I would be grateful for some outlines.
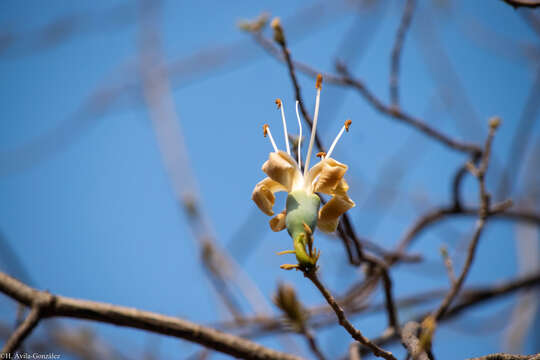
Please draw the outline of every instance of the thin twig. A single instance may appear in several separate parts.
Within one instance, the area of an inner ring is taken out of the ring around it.
[[[461,194],[461,187],[466,176],[469,172],[465,164],[460,166],[456,172],[453,178],[452,183],[452,203],[454,208],[460,211],[462,207]],[[477,153],[472,156],[471,161],[473,164],[477,164],[481,157],[482,153]]]
[[[312,332],[308,329],[303,329],[302,333],[308,342],[308,344],[311,350],[319,360],[326,360],[326,359],[319,347],[315,338],[315,337]]]
[[[405,123],[422,132],[426,135],[436,140],[452,149],[474,155],[475,154],[481,153],[481,149],[476,145],[458,141],[449,137],[438,130],[428,125],[421,120],[391,106],[387,106],[372,93],[363,82],[358,79],[353,78],[346,67],[341,63],[337,68],[338,71],[342,76],[339,81],[356,89],[377,111],[394,119]]]
[[[0,354],[11,354],[18,349],[26,338],[28,337],[39,322],[41,318],[41,308],[38,306],[33,306],[31,311],[25,319],[17,328],[9,338],[0,352]]]
[[[384,358],[388,360],[396,360],[396,358],[389,352],[381,348],[372,342],[350,323],[343,310],[330,293],[320,281],[315,271],[304,271],[304,276],[311,280],[321,293],[334,311],[338,319],[339,323],[352,337],[363,345],[369,348],[373,353],[376,356]]]
[[[452,261],[448,253],[448,251],[446,247],[442,247],[441,250],[441,254],[443,258],[444,264],[446,268],[447,272],[450,282],[451,285],[455,284],[457,280],[456,279],[455,273]]]
[[[396,36],[391,56],[390,83],[390,97],[392,106],[399,107],[399,83],[400,61],[405,37],[410,26],[415,7],[415,0],[407,0]]]
[[[516,291],[528,289],[534,287],[540,286],[540,274],[524,277],[510,281],[482,290],[462,291],[459,297],[459,302],[448,310],[439,321],[444,321],[452,319],[473,307],[488,301],[498,299],[504,296],[511,294]],[[371,340],[379,346],[387,345],[400,339],[395,332],[388,332],[378,338]],[[413,317],[414,321],[422,321],[429,313]],[[361,354],[367,354],[366,349],[361,349]]]
[[[392,290],[392,281],[390,277],[388,268],[386,264],[382,261],[370,255],[365,254],[365,260],[370,263],[376,266],[377,270],[380,274],[383,284],[385,299],[386,312],[387,312],[389,327],[399,333],[400,329],[396,306],[395,303]]]
[[[89,320],[121,326],[145,330],[151,332],[183,339],[200,344],[209,348],[234,356],[242,358],[266,360],[272,359],[295,360],[300,360],[299,357],[270,349],[245,339],[185,320],[175,317],[167,316],[151,312],[105,303],[82,300],[50,294],[46,292],[34,289],[0,271],[0,292],[28,306],[32,306],[38,301],[50,301],[50,305],[43,309],[42,317],[65,317]]]
[[[420,324],[414,321],[410,321],[404,326],[402,331],[401,340],[403,344],[407,350],[408,354],[412,356],[413,359],[418,360],[430,360],[427,354],[421,345],[418,337],[421,329]]]
[[[513,292],[533,287],[540,286],[540,272],[493,285],[476,286],[464,289],[458,294],[459,303],[449,310],[452,317],[480,303],[498,298]],[[245,318],[243,323],[239,324],[232,320],[213,324],[213,327],[224,330],[245,330],[240,332],[243,337],[253,338],[283,332],[291,332],[291,327],[283,324],[285,319],[281,316],[275,317],[256,316]],[[397,299],[395,303],[397,309],[410,309],[416,306],[426,305],[443,298],[447,292],[447,288],[427,291]],[[326,303],[304,309],[310,318],[306,324],[309,328],[316,329],[335,325],[335,315],[333,309]],[[361,301],[347,303],[341,298],[335,299],[343,308],[350,318],[368,313],[372,315],[386,310],[386,301],[367,304]],[[445,316],[443,320],[449,317]]]
[[[321,72],[303,63],[297,61],[293,61],[294,68],[303,73],[311,77],[315,77],[320,73],[323,77],[326,83],[330,83],[335,85],[351,87],[355,89],[379,112],[391,118],[405,123],[422,132],[426,135],[438,141],[452,149],[474,155],[482,152],[481,148],[476,145],[458,141],[453,139],[433,128],[429,126],[421,120],[391,106],[385,104],[374,95],[360,79],[353,78],[344,64],[338,64],[337,68],[339,75]],[[254,33],[254,39],[258,43],[270,54],[278,60],[284,62],[286,61],[282,54],[272,42],[264,37],[261,33]]]
[[[295,97],[299,104],[300,109],[302,114],[310,129],[312,128],[313,124],[312,120],[305,106],[301,93],[301,89],[298,82],[295,71],[294,63],[291,57],[289,49],[287,47],[286,38],[283,29],[280,24],[278,24],[281,34],[280,41],[275,40],[280,46],[281,51],[289,72],[289,75],[292,82],[295,93]],[[315,141],[319,151],[326,152],[323,145],[317,133],[315,136]]]
[[[480,217],[477,222],[474,234],[468,248],[467,253],[467,257],[465,263],[461,272],[457,280],[453,283],[451,288],[447,295],[437,310],[434,312],[433,316],[437,321],[442,317],[449,307],[461,288],[468,273],[474,259],[476,252],[476,248],[481,235],[483,231],[486,220],[485,217]]]
[[[457,279],[452,285],[450,290],[438,309],[432,315],[434,320],[437,321],[443,316],[460,290],[468,274],[476,253],[476,249],[487,219],[489,215],[490,203],[490,197],[486,190],[485,181],[485,177],[489,163],[491,151],[491,146],[495,132],[499,124],[500,120],[495,118],[490,121],[490,127],[483,154],[479,167],[475,167],[472,163],[468,163],[471,171],[478,179],[480,191],[480,206],[478,210],[478,218],[472,239],[468,247],[466,260],[461,272]]]
[[[398,246],[397,254],[404,252],[407,247],[409,247],[413,240],[417,237],[430,226],[450,216],[477,216],[479,209],[475,207],[472,207],[457,209],[453,206],[436,208],[429,211],[415,221],[415,222],[405,234],[402,238]],[[492,208],[488,214],[490,218],[493,218],[518,221],[535,225],[540,225],[540,214],[525,210],[514,210],[503,212],[495,212]]]

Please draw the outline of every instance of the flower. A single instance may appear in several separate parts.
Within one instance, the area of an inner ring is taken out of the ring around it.
[[[318,256],[312,249],[312,234],[318,226],[321,231],[329,233],[336,230],[340,216],[356,204],[347,195],[349,187],[343,177],[347,170],[348,166],[331,158],[331,154],[344,131],[348,131],[352,120],[347,120],[335,139],[327,153],[317,153],[321,160],[310,169],[309,165],[315,137],[319,108],[322,76],[318,74],[316,86],[317,92],[313,125],[304,168],[302,173],[301,151],[302,129],[298,109],[298,100],[296,104],[296,112],[300,134],[297,146],[297,162],[291,156],[286,123],[282,101],[277,98],[276,103],[281,112],[285,139],[286,152],[278,150],[267,123],[263,127],[263,135],[269,138],[274,150],[269,155],[269,159],[263,164],[262,169],[268,176],[256,185],[252,194],[252,199],[263,212],[270,216],[274,215],[273,207],[275,202],[275,193],[281,191],[287,191],[286,209],[272,218],[269,223],[272,231],[280,231],[286,228],[293,239],[295,250],[287,251],[282,253],[295,253],[301,266],[315,266]],[[320,199],[317,192],[333,196],[324,206],[320,209]],[[297,265],[287,265],[283,268],[297,268]]]

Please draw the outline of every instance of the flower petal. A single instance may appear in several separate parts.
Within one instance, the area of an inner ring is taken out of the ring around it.
[[[287,192],[290,192],[296,182],[302,180],[302,174],[301,174],[297,164],[292,157],[283,151],[269,153],[269,159],[262,165],[262,170],[273,180],[284,186]]]
[[[314,185],[314,192],[321,192],[330,195],[334,195],[335,190],[337,186],[341,183],[342,179],[348,168],[347,165],[341,163],[331,158],[326,158],[314,167],[311,170],[315,173],[309,175],[314,177],[311,178],[314,179],[318,174],[318,178]]]
[[[334,191],[334,196],[320,209],[318,223],[317,225],[321,231],[328,233],[334,232],[338,225],[339,217],[349,209],[355,206],[355,203],[347,196],[348,185],[343,179],[336,187]]]
[[[286,228],[286,210],[285,210],[278,214],[269,221],[269,224],[271,228],[274,232],[278,232],[281,231]]]
[[[266,214],[272,216],[274,213],[272,209],[275,201],[274,193],[287,190],[284,186],[268,177],[257,183],[253,191],[252,195],[252,199],[261,210]]]

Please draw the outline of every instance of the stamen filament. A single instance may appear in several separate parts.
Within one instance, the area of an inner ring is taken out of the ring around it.
[[[313,123],[311,131],[311,136],[307,154],[306,157],[306,162],[304,170],[304,177],[306,177],[308,173],[311,154],[315,137],[318,117],[320,98],[321,87],[322,79],[322,75],[318,74],[316,82],[317,93],[316,98],[314,117]]]
[[[275,101],[279,109],[281,109],[281,113],[283,125],[284,133],[286,148],[288,154],[291,155],[289,144],[287,127],[284,113],[283,104],[281,100],[280,99],[276,99],[276,101]]]
[[[298,99],[296,102],[296,113],[298,122],[299,130],[299,134],[297,151],[298,157],[298,165],[301,170],[301,151],[302,131],[302,127],[298,109],[299,103]]]
[[[268,136],[270,140],[275,152],[277,153],[278,151],[278,149],[273,138],[269,128],[268,124],[264,124],[263,127],[263,134],[265,138],[268,134]]]
[[[330,157],[337,143],[344,132],[346,129],[347,133],[350,125],[351,125],[352,121],[350,120],[346,120],[344,125],[334,140],[326,156],[324,157],[328,158]]]

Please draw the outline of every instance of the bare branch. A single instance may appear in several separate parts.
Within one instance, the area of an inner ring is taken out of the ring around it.
[[[400,62],[404,40],[411,23],[412,17],[415,7],[415,0],[407,0],[396,36],[391,56],[390,86],[390,97],[392,106],[399,107],[399,82]]]
[[[450,290],[438,309],[434,312],[432,316],[435,321],[438,321],[445,313],[460,290],[463,284],[473,262],[479,240],[485,226],[486,220],[489,215],[490,203],[490,198],[485,186],[485,176],[489,163],[491,151],[491,146],[495,132],[501,120],[497,118],[490,119],[490,126],[489,131],[479,168],[468,162],[473,173],[478,179],[480,191],[480,207],[478,211],[478,218],[473,236],[468,248],[466,260],[462,270],[458,278],[452,285]]]
[[[24,321],[19,325],[13,334],[9,338],[0,352],[0,354],[11,354],[18,349],[23,342],[30,334],[37,325],[40,320],[41,316],[40,317],[41,310],[39,306],[33,306],[31,311]]]
[[[298,82],[295,71],[294,64],[290,55],[290,51],[287,47],[286,39],[284,35],[283,29],[280,24],[279,27],[281,34],[281,41],[275,41],[280,45],[281,51],[289,72],[289,76],[292,82],[295,93],[295,97],[299,104],[301,112],[310,129],[312,128],[313,124],[312,120],[305,106],[301,93],[301,89]],[[320,139],[316,133],[315,138],[316,144],[319,150],[324,152],[325,150]]]
[[[405,123],[415,128],[430,137],[455,150],[468,153],[472,155],[481,153],[481,149],[476,145],[458,141],[449,137],[441,132],[430,126],[421,120],[391,106],[386,105],[373,94],[361,80],[353,78],[346,67],[342,64],[338,66],[338,70],[343,76],[338,80],[346,85],[350,86],[356,89],[377,111],[394,119]]]
[[[456,208],[453,206],[445,207],[436,208],[426,213],[415,221],[413,225],[405,234],[400,242],[397,253],[404,252],[405,250],[417,236],[430,226],[450,216],[477,216],[479,209],[477,208]],[[517,221],[528,223],[535,225],[540,225],[540,214],[524,210],[514,210],[503,212],[495,212],[492,208],[488,214],[490,218],[494,218]]]
[[[375,356],[381,357],[390,360],[396,360],[396,358],[389,352],[381,348],[367,338],[349,322],[343,310],[330,293],[320,281],[315,271],[307,271],[303,274],[314,283],[336,314],[340,325],[356,340],[371,350]]]
[[[0,292],[28,306],[33,306],[37,301],[46,303],[51,299],[49,305],[42,308],[41,317],[65,317],[89,320],[121,326],[145,330],[151,332],[175,337],[187,340],[230,355],[242,358],[266,360],[272,359],[293,360],[301,360],[296,356],[283,353],[262,346],[251,341],[182,319],[163,315],[151,312],[105,303],[82,300],[50,294],[46,292],[34,289],[0,271]]]
[[[306,338],[308,342],[308,344],[311,350],[319,360],[324,360],[326,359],[319,347],[315,338],[315,337],[312,332],[308,329],[304,329],[303,334]]]
[[[413,359],[420,360],[429,360],[428,356],[424,349],[422,349],[418,336],[421,329],[420,324],[414,321],[410,321],[403,327],[402,336],[402,342],[409,354],[411,354]]]
[[[293,61],[293,64],[296,69],[311,77],[316,77],[320,72],[326,83],[329,83],[340,86],[347,86],[355,89],[379,112],[387,116],[412,126],[426,135],[457,151],[469,153],[473,155],[481,153],[481,148],[476,145],[458,141],[453,139],[424,123],[423,121],[393,107],[385,104],[371,92],[361,80],[353,78],[344,64],[338,64],[337,69],[340,74],[338,75],[321,72],[301,62]],[[274,44],[259,33],[255,33],[253,38],[270,54],[280,61],[284,62],[286,61]]]
[[[519,290],[523,290],[540,285],[540,274],[539,273],[533,275],[506,282],[483,290],[475,291],[476,290],[462,292],[460,296],[460,301],[445,313],[439,321],[443,321],[451,319],[459,315],[474,306],[478,305],[487,301],[496,299],[507,295]],[[387,345],[400,339],[395,332],[389,332],[371,341],[380,346]],[[420,321],[425,318],[428,314],[424,314],[420,316],[414,317],[415,321]],[[363,354],[367,353],[366,349],[362,349],[359,351]]]

